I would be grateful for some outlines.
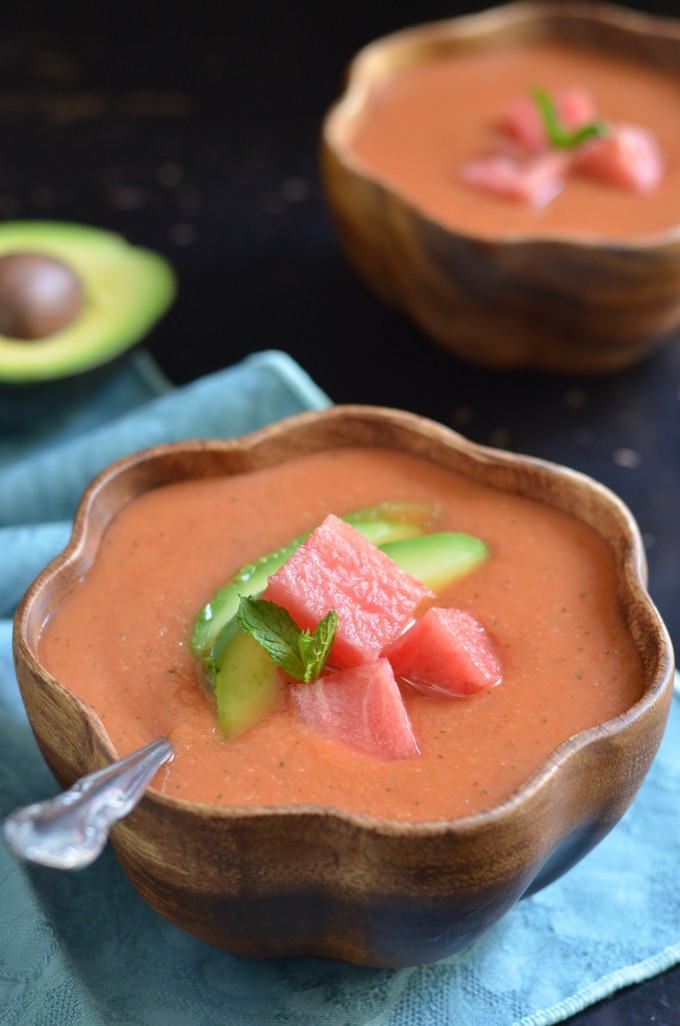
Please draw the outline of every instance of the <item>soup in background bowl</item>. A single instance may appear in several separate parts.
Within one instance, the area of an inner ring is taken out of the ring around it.
[[[258,956],[313,954],[374,966],[412,965],[436,960],[472,942],[519,899],[558,878],[606,835],[632,801],[661,742],[672,691],[673,658],[668,636],[646,590],[646,565],[638,529],[628,509],[608,490],[574,471],[472,444],[441,425],[403,411],[350,406],[299,415],[237,440],[172,443],[125,457],[93,481],[79,506],[71,542],[30,587],[16,614],[14,646],[18,678],[28,715],[43,755],[62,787],[163,734],[172,740],[176,756],[156,777],[136,811],[113,828],[111,840],[123,868],[145,901],[176,925],[233,952]],[[377,503],[411,501],[437,506],[440,528],[478,535],[489,548],[486,561],[447,589],[445,603],[473,613],[492,635],[502,669],[501,682],[466,698],[426,694],[401,686],[420,754],[390,759],[359,751],[294,720],[289,699],[233,739],[223,737],[191,654],[189,640],[195,613],[239,566],[312,529],[327,516]]]

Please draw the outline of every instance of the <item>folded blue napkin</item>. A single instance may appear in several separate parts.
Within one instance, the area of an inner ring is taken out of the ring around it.
[[[196,940],[162,920],[134,893],[110,848],[90,868],[73,874],[19,863],[0,840],[0,1021],[6,1026],[214,1026],[237,1022],[242,1026],[423,1026],[543,1026],[559,1022],[617,989],[660,972],[680,960],[680,822],[675,808],[680,788],[680,699],[676,696],[662,748],[633,806],[609,836],[570,873],[538,894],[522,902],[472,947],[430,966],[395,970],[366,969],[315,958],[260,961],[234,956]],[[279,351],[255,354],[238,365],[174,390],[142,351],[119,365],[57,386],[0,391],[0,704],[0,818],[19,806],[56,793],[57,788],[38,751],[24,715],[11,659],[11,617],[18,600],[35,575],[66,543],[76,502],[91,477],[116,457],[151,444],[183,438],[234,436],[300,410],[325,406],[329,400],[291,359]]]

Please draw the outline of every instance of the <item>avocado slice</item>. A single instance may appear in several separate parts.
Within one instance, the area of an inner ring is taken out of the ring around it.
[[[228,637],[223,637],[220,655],[220,665],[214,683],[218,722],[222,735],[229,739],[242,732],[273,709],[282,701],[283,687],[280,673],[266,651],[252,636],[241,631],[237,623],[233,620]]]
[[[481,539],[463,533],[441,532],[387,542],[379,547],[404,570],[413,577],[425,584],[435,592],[443,591],[454,582],[480,565],[488,556],[488,547]]]
[[[78,283],[65,286],[71,289],[66,304],[68,311],[64,323],[45,321],[46,331],[42,336],[30,327],[25,333],[8,334],[0,332],[0,382],[20,383],[45,381],[78,373],[107,362],[140,340],[167,310],[176,295],[176,276],[166,260],[154,252],[131,245],[122,236],[106,230],[73,223],[42,221],[9,221],[0,224],[0,278],[14,255],[20,255],[26,267],[39,264],[40,260],[26,258],[46,257],[46,262],[61,264]],[[18,322],[0,311],[0,322],[5,328]],[[0,302],[4,301],[2,284],[0,280]],[[41,292],[39,288],[28,292],[34,296]]]

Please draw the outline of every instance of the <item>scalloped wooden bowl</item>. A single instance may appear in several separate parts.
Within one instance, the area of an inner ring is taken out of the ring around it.
[[[680,65],[680,21],[644,15],[605,4],[551,3],[515,3],[479,14],[419,26],[386,36],[363,48],[350,64],[344,93],[325,115],[321,136],[321,170],[328,201],[347,258],[367,286],[382,299],[404,311],[427,335],[461,358],[495,368],[527,367],[554,373],[597,374],[631,366],[680,336],[680,224],[670,225],[667,232],[627,240],[587,237],[568,232],[532,238],[531,233],[478,235],[448,227],[419,209],[394,180],[382,180],[354,155],[352,143],[355,126],[391,75],[407,66],[508,43],[557,41],[648,64],[677,76]]]
[[[243,472],[289,460],[299,455],[345,445],[383,446],[418,456],[506,492],[537,498],[593,525],[615,553],[620,603],[643,664],[644,684],[642,698],[623,715],[566,740],[522,788],[490,812],[437,824],[393,822],[313,807],[226,809],[195,804],[148,791],[136,810],[112,830],[112,844],[123,867],[138,892],[158,912],[188,932],[237,953],[256,956],[321,955],[373,966],[401,966],[434,961],[473,941],[524,895],[545,886],[572,866],[610,830],[633,800],[661,741],[672,692],[672,653],[667,633],[645,589],[646,566],[639,533],[629,512],[610,492],[582,475],[538,461],[478,446],[442,426],[412,414],[379,408],[354,406],[301,414],[237,440],[182,442],[150,449],[115,462],[89,486],[81,503],[69,545],[34,582],[20,604],[15,621],[14,646],[17,673],[28,716],[45,759],[62,786],[118,757],[104,724],[39,662],[38,641],[45,621],[94,564],[106,525],[135,497],[169,482]]]

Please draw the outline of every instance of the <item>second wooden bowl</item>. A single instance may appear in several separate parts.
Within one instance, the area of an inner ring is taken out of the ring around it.
[[[440,219],[413,198],[400,181],[397,169],[383,175],[358,158],[352,146],[357,127],[398,73],[413,66],[524,43],[557,43],[654,68],[677,80],[680,63],[680,21],[639,14],[606,4],[518,2],[475,15],[414,27],[379,39],[361,50],[350,65],[345,91],[324,119],[321,141],[321,165],[326,194],[346,256],[368,287],[382,299],[404,311],[426,334],[457,356],[493,368],[527,367],[554,373],[598,374],[630,366],[676,340],[680,333],[680,223],[671,212],[667,229],[628,239],[594,234],[584,224],[565,231],[534,234],[528,219],[526,230],[477,232]],[[451,102],[451,132],[456,124],[456,102]],[[404,154],[414,143],[404,139]]]

